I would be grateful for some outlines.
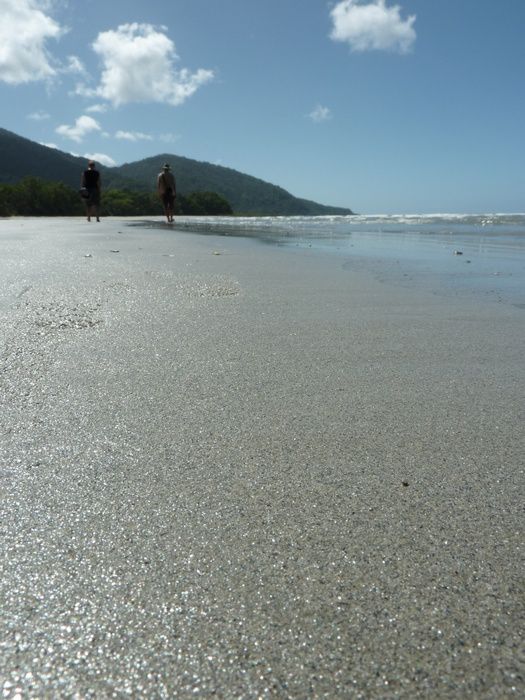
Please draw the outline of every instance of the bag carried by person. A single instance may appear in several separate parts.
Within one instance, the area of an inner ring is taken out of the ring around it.
[[[89,191],[86,187],[82,187],[79,191],[79,195],[84,199],[88,199],[90,195]]]

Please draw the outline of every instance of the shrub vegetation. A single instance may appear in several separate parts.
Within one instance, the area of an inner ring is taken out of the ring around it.
[[[52,182],[34,177],[27,177],[16,184],[0,184],[0,217],[19,216],[79,216],[85,214],[85,206],[77,191],[60,182]],[[101,216],[138,216],[159,215],[163,213],[161,203],[156,193],[115,189],[102,190]],[[230,204],[221,196],[213,192],[194,192],[186,196],[177,196],[175,214],[190,215],[229,215],[233,213]]]

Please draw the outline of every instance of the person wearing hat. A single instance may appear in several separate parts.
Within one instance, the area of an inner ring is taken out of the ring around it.
[[[101,179],[99,171],[96,169],[96,165],[93,160],[89,160],[87,169],[82,173],[81,182],[81,188],[87,190],[87,196],[85,199],[87,219],[89,223],[91,220],[91,215],[95,215],[97,223],[100,221],[99,214],[101,187]]]
[[[168,163],[165,163],[162,170],[157,177],[157,186],[160,198],[163,204],[164,212],[167,218],[168,224],[174,221],[173,213],[176,194],[176,185],[175,178]]]

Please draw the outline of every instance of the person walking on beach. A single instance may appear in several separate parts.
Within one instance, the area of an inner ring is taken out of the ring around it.
[[[87,189],[86,206],[87,219],[90,223],[92,215],[96,216],[96,221],[100,222],[99,214],[101,186],[101,179],[99,171],[96,169],[96,165],[94,161],[90,160],[88,163],[88,168],[82,173],[81,182],[81,187]]]
[[[176,185],[175,178],[168,163],[165,163],[162,170],[157,177],[157,187],[160,198],[163,204],[164,212],[166,216],[168,223],[172,223],[174,220],[173,213],[176,194]]]

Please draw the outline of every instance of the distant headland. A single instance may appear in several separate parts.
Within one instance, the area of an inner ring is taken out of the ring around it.
[[[195,192],[212,192],[227,200],[235,214],[272,216],[285,215],[317,216],[322,215],[353,215],[352,209],[330,206],[295,197],[283,188],[229,168],[187,158],[173,154],[163,153],[142,160],[110,168],[100,165],[105,189],[116,189],[134,192],[151,192],[155,187],[155,178],[162,163],[169,161],[176,176],[178,191],[182,196]],[[0,183],[14,184],[29,176],[60,183],[77,189],[81,172],[85,167],[86,159],[35,142],[4,129],[0,129]]]

